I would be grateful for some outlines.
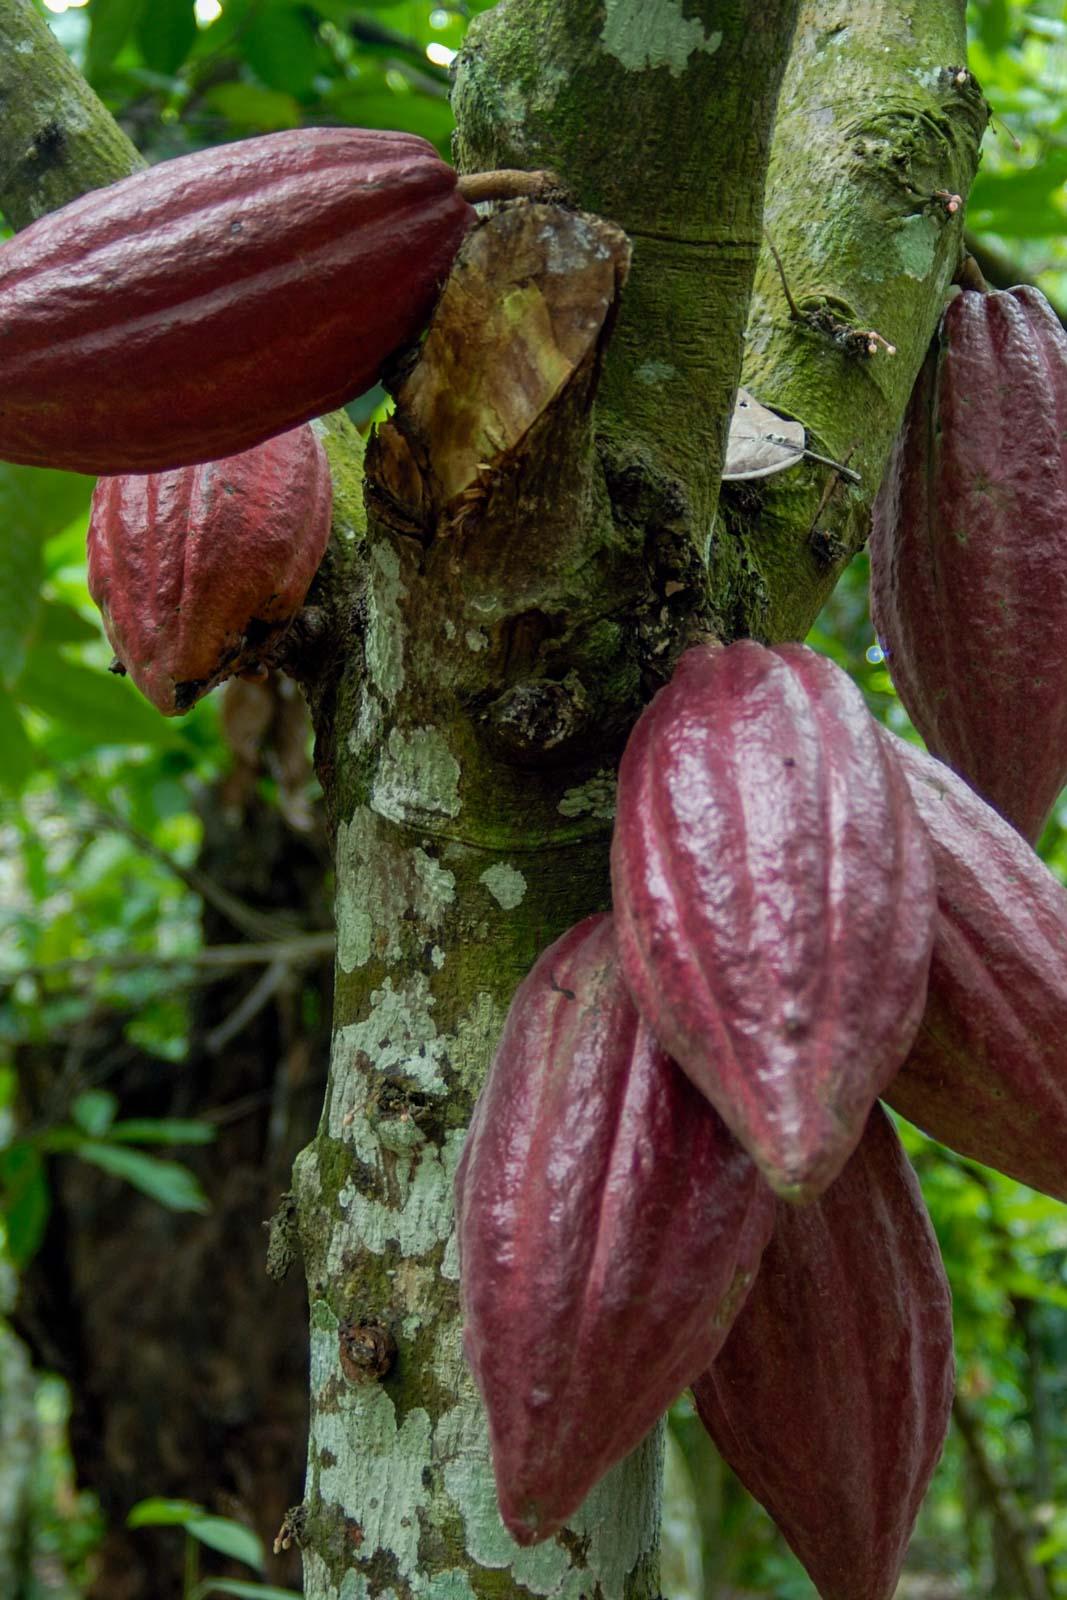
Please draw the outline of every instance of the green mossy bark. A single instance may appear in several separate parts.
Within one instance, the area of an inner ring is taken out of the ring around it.
[[[0,150],[0,211],[15,231],[89,190],[112,183],[145,165],[140,155],[109,114],[28,0],[0,0],[0,124],[4,128]]]

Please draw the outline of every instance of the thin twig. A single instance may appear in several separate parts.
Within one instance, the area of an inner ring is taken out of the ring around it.
[[[117,952],[109,956],[75,957],[25,967],[0,975],[0,985],[11,985],[22,978],[45,979],[70,973],[94,974],[111,970],[136,970],[152,968],[185,967],[229,970],[245,966],[279,963],[292,966],[301,965],[332,956],[335,948],[335,937],[332,932],[322,931],[267,944],[241,944],[208,946],[188,953],[163,955],[149,952]]]
[[[257,940],[286,939],[299,930],[299,920],[289,912],[264,913],[228,891],[196,867],[185,867],[119,814],[104,806],[69,780],[61,788],[70,791],[81,805],[87,809],[96,825],[122,835],[141,853],[153,860],[183,883],[242,932]]]
[[[292,970],[287,962],[277,960],[267,967],[243,998],[223,1021],[204,1036],[203,1047],[208,1054],[216,1055],[252,1021],[272,999],[290,976]]]
[[[766,227],[764,227],[764,236],[771,253],[779,274],[792,319],[796,321],[805,321],[804,315],[799,309],[792,295],[785,273],[781,258]]]

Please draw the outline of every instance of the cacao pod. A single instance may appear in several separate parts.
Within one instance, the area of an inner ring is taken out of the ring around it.
[[[936,1241],[913,1171],[885,1114],[876,1105],[858,1148],[834,1184],[809,1208],[778,1207],[776,1226],[755,1284],[718,1358],[692,1388],[699,1414],[721,1454],[750,1492],[765,1506],[812,1579],[822,1600],[888,1600],[894,1595],[911,1530],[947,1433],[954,1383],[950,1293]]]
[[[544,952],[517,992],[456,1173],[456,1192],[466,1353],[486,1406],[501,1515],[517,1542],[531,1544],[556,1532],[605,1472],[632,1449],[717,1351],[754,1275],[773,1220],[774,1197],[712,1109],[658,1046],[631,1003],[618,971],[611,919],[599,915],[583,921]]]
[[[1028,844],[947,767],[887,733],[928,831],[938,883],[938,910],[925,1015],[908,1059],[886,1090],[884,1098],[906,1117],[943,1144],[1067,1202],[1067,1077],[1063,1057],[1067,1034],[1067,893]]]
[[[119,662],[146,697],[166,715],[180,714],[222,679],[254,668],[296,615],[326,548],[330,531],[332,492],[326,453],[307,425],[225,460],[155,474],[100,477],[93,493],[88,536],[88,586]]]
[[[725,649],[697,647],[683,655],[674,676],[639,718],[622,759],[612,857],[612,877],[620,958],[633,997],[662,1044],[715,1106],[780,1195],[809,1200],[831,1182],[860,1138],[871,1105],[906,1056],[922,1013],[935,907],[933,871],[924,833],[904,780],[885,750],[859,691],[834,663],[801,645],[763,646],[743,640]]]
[[[951,302],[917,382],[875,507],[870,545],[872,617],[902,700],[932,753],[942,757],[1028,838],[1035,840],[1067,776],[1067,334],[1040,291],[1024,286],[1001,293],[962,292]]]
[[[374,383],[385,358],[419,334],[475,211],[456,190],[456,175],[426,141],[412,134],[348,129],[307,128],[270,134],[167,161],[45,216],[0,249],[0,458],[97,474],[155,471],[229,456],[345,403]]]

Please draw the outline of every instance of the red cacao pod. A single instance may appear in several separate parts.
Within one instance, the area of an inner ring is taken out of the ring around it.
[[[636,1002],[661,1042],[708,1097],[781,1195],[809,1200],[831,1182],[860,1138],[871,1105],[906,1055],[922,1014],[934,915],[933,869],[922,827],[904,781],[883,746],[858,689],[831,661],[798,644],[768,649],[746,640],[724,649],[694,647],[638,720],[622,760],[611,863],[617,930],[624,975]]]
[[[902,700],[932,753],[941,756],[1029,839],[1036,838],[1067,776],[1067,334],[1039,290],[1023,287],[1000,293],[961,292],[949,305],[912,396],[876,505],[870,544],[872,617]]]
[[[693,1387],[698,1411],[722,1456],[767,1510],[805,1567],[823,1600],[888,1600],[894,1595],[912,1527],[947,1433],[954,1384],[951,1299],[937,1244],[915,1176],[887,1117],[876,1105],[860,1144],[836,1182],[809,1208],[778,1207],[775,1230],[753,1288],[717,1360]]]
[[[903,1115],[947,1146],[1067,1202],[1067,1073],[1064,1068],[1064,1042],[1067,1038],[1067,893],[1028,844],[946,766],[886,733],[907,778],[930,839],[938,882],[938,912],[925,1014],[909,1057],[884,1096]]]
[[[634,1008],[619,975],[611,919],[592,916],[546,950],[518,990],[457,1171],[456,1191],[466,1352],[487,1409],[501,1514],[516,1540],[527,1545],[552,1535],[611,1466],[627,1454],[716,1353],[753,1277],[773,1220],[774,1201],[754,1166],[696,1090],[657,1045]]]
[[[308,128],[271,134],[164,162],[41,218],[0,249],[0,458],[93,473],[145,472],[222,458],[344,404],[374,383],[384,359],[421,332],[474,211],[456,190],[456,174],[416,135],[367,130]]]
[[[332,493],[326,453],[308,425],[225,460],[155,474],[103,477],[94,488],[88,535],[88,584],[119,662],[146,697],[166,715],[182,714],[219,681],[258,665],[265,650],[284,632],[302,603],[329,539]]]

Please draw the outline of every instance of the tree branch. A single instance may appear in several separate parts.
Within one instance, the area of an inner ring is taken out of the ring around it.
[[[233,969],[247,966],[283,964],[287,966],[299,966],[333,956],[336,940],[332,932],[323,931],[286,939],[277,939],[265,944],[244,944],[207,946],[184,954],[156,955],[146,952],[116,952],[107,956],[75,957],[25,967],[0,975],[0,985],[9,986],[22,978],[49,979],[66,974],[84,974],[88,977],[107,971],[140,970],[153,967],[207,969],[225,976]]]
[[[143,160],[72,62],[29,0],[0,0],[0,209],[16,231],[92,189],[112,183],[145,165]]]
[[[755,485],[729,486],[720,503],[720,536],[711,558],[716,587],[735,607],[723,620],[725,631],[772,638],[803,638],[849,557],[867,538],[871,505],[910,391],[958,264],[962,243],[962,210],[944,198],[968,194],[988,111],[977,84],[960,64],[967,58],[963,7],[954,0],[937,0],[918,8],[906,0],[841,6],[840,0],[816,0],[805,8],[781,94],[767,187],[766,219],[800,316],[792,316],[769,246],[761,257],[748,325],[743,380],[759,401],[804,424],[814,449],[838,461],[854,446],[849,463],[861,473],[861,486],[840,486],[820,510],[827,470],[806,464]],[[894,355],[866,350],[869,329],[897,348]]]
[[[122,835],[141,853],[161,866],[228,920],[235,927],[253,939],[284,940],[300,932],[299,919],[295,913],[261,911],[226,890],[198,868],[184,866],[120,815],[86,796],[75,785],[68,782],[61,786],[76,797],[90,818],[94,830],[104,829]]]

